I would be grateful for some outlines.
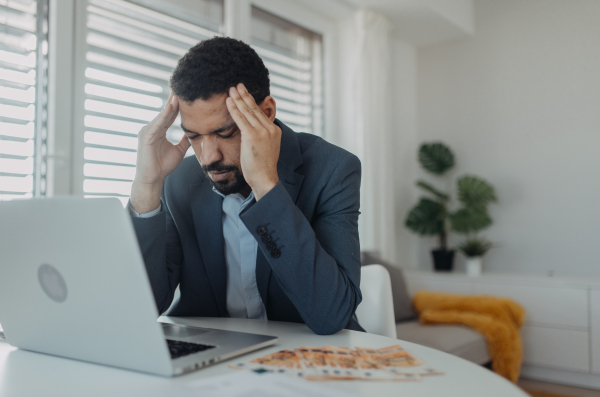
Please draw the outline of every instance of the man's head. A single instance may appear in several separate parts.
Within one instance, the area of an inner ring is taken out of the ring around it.
[[[190,140],[192,147],[206,174],[217,189],[224,194],[250,191],[242,173],[240,163],[241,135],[239,130],[230,115],[225,102],[230,88],[242,82],[265,114],[273,121],[275,114],[275,102],[269,95],[269,72],[256,52],[248,45],[240,41],[229,38],[217,37],[204,41],[191,48],[185,56],[179,60],[171,78],[170,84],[174,94],[178,97],[183,130]]]

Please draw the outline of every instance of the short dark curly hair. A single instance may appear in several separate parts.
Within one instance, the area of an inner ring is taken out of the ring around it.
[[[203,41],[193,47],[179,60],[170,80],[170,85],[175,95],[187,102],[192,102],[198,99],[207,100],[214,95],[227,93],[230,87],[243,83],[259,105],[270,93],[269,72],[262,60],[255,51],[247,44],[241,41],[224,37],[215,37]]]

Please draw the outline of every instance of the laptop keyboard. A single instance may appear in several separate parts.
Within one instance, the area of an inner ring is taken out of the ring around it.
[[[172,359],[173,359],[203,351],[214,348],[215,346],[206,345],[202,344],[185,342],[166,339],[167,343],[170,353]]]

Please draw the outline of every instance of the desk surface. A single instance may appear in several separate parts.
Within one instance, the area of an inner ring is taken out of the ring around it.
[[[229,364],[244,361],[283,349],[291,349],[301,346],[322,346],[329,345],[353,347],[357,346],[378,348],[398,344],[433,367],[445,372],[444,375],[428,377],[419,382],[334,381],[319,383],[322,387],[345,390],[355,395],[374,396],[447,396],[526,397],[525,393],[508,381],[484,368],[445,353],[422,346],[377,335],[345,330],[333,335],[325,336],[316,335],[303,324],[224,318],[200,318],[194,319],[172,318],[176,322],[189,325],[279,336],[279,341],[276,345],[176,378],[165,378],[119,369],[15,349],[4,341],[0,341],[0,397],[35,396],[58,396],[62,397],[79,396],[173,396],[200,396],[201,390],[190,390],[189,383],[204,377],[223,374],[234,370],[227,368]],[[169,321],[169,317],[162,317],[161,321]]]

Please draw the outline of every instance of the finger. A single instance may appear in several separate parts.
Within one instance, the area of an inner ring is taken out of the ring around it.
[[[177,117],[179,113],[179,100],[177,96],[176,96],[171,95],[172,99],[170,101],[171,111],[170,118],[165,122],[163,126],[168,129],[173,123]]]
[[[270,128],[273,124],[264,113],[258,105],[243,83],[239,83],[236,87],[241,97],[244,102],[253,113],[257,120],[266,128]]]
[[[191,144],[187,136],[184,133],[184,135],[178,144],[176,145],[175,146],[181,151],[182,155],[186,155],[185,154],[191,145]]]
[[[236,106],[239,110],[246,118],[250,124],[254,127],[262,127],[262,125],[255,115],[253,109],[252,111],[241,96],[239,92],[236,87],[230,87],[230,96],[235,102]]]
[[[172,120],[169,124],[169,120],[173,119],[173,113],[177,114],[178,106],[174,111],[172,102],[174,97],[173,93],[171,93],[168,100],[163,108],[147,126],[147,127],[156,126],[160,129],[165,128],[165,125],[169,125],[166,128],[172,124]],[[148,128],[152,131],[156,132],[156,128]]]
[[[159,115],[165,115],[169,113],[171,108],[172,101],[174,97],[174,93],[172,92],[171,92],[166,102],[165,101],[165,105]]]
[[[226,100],[226,104],[228,108],[230,114],[240,130],[243,136],[245,132],[253,128],[246,118],[240,111],[237,106],[233,98],[229,97]]]
[[[164,104],[163,109],[162,107],[161,111],[157,117],[157,118],[161,115],[165,114],[169,110],[172,100],[172,99],[174,96],[174,95],[173,91],[171,91],[167,100]]]
[[[178,98],[171,93],[169,100],[163,109],[150,123],[143,127],[139,134],[149,137],[166,137],[166,133],[177,117],[179,112]]]

